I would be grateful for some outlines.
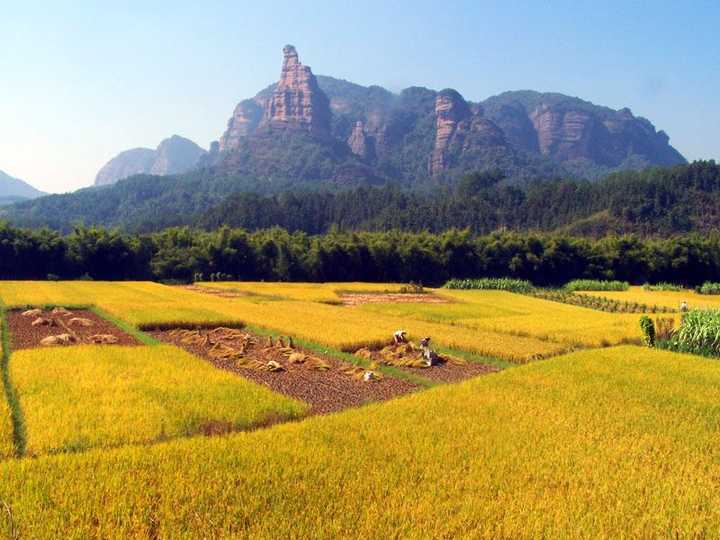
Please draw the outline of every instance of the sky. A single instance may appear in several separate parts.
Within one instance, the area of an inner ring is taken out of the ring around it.
[[[617,109],[627,107],[668,133],[672,144],[688,159],[720,159],[720,4],[717,0],[659,1],[430,1],[313,1],[233,2],[185,0],[161,1],[88,2],[84,0],[19,2],[0,0],[0,169],[47,192],[65,192],[91,185],[100,166],[123,150],[140,146],[154,148],[164,138],[178,133],[205,147],[220,137],[237,102],[254,94],[279,78],[283,44],[295,44],[302,61],[316,72],[366,85],[377,84],[394,91],[410,86],[457,89],[467,100],[478,101],[504,91],[526,89],[561,92]]]

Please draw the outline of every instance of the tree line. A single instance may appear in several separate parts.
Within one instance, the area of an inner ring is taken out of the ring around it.
[[[113,229],[77,227],[67,236],[47,229],[31,230],[0,223],[0,279],[189,280],[202,275],[205,280],[222,274],[225,279],[294,281],[330,281],[421,282],[427,285],[440,285],[450,278],[509,277],[529,280],[538,285],[561,285],[573,279],[615,279],[638,283],[674,282],[692,286],[708,281],[720,281],[720,235],[690,235],[651,239],[630,235],[595,239],[554,234],[505,232],[477,235],[468,230],[453,229],[440,233],[399,231],[371,232],[343,232],[335,229],[321,235],[310,235],[301,231],[291,232],[277,227],[255,231],[225,227],[210,231],[181,227],[145,234],[130,234]]]

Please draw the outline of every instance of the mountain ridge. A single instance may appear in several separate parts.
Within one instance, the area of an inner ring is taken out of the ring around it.
[[[508,91],[479,102],[468,101],[455,89],[433,90],[415,85],[395,93],[378,86],[365,86],[324,75],[314,75],[310,67],[302,64],[295,48],[289,45],[284,48],[280,80],[237,105],[221,138],[215,163],[225,164],[225,171],[262,176],[266,173],[268,157],[248,150],[247,140],[290,134],[312,135],[320,145],[344,144],[364,167],[359,177],[410,182],[447,179],[474,170],[502,169],[510,179],[521,181],[542,177],[569,176],[594,179],[613,172],[659,165],[667,166],[688,163],[670,144],[668,135],[643,117],[635,117],[628,107],[617,110],[556,92]],[[338,181],[347,177],[326,170],[322,178],[303,176],[302,180]],[[335,156],[337,168],[348,169],[347,156],[340,152]],[[244,152],[242,160],[231,156],[238,149]]]
[[[25,181],[14,177],[0,170],[0,204],[10,204],[21,200],[38,198],[46,194]]]
[[[142,148],[134,148],[121,152],[105,164],[97,173],[94,184],[96,186],[105,186],[113,184],[120,180],[139,174],[151,174],[162,176],[184,173],[195,168],[200,160],[207,152],[192,141],[178,135],[174,135],[161,141],[156,149]]]

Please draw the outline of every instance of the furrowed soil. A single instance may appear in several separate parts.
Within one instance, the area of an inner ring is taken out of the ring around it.
[[[69,310],[63,311],[43,310],[11,310],[6,313],[11,340],[11,349],[16,350],[52,346],[91,344],[107,344],[131,346],[138,346],[142,344],[135,338],[90,310]],[[61,335],[72,335],[71,341],[62,344],[44,345],[40,342],[44,339]],[[44,324],[32,325],[39,319],[44,319]],[[34,315],[22,315],[28,311],[33,311]]]
[[[317,354],[265,336],[258,336],[243,330],[218,328],[214,330],[157,330],[148,332],[158,340],[178,346],[210,362],[216,366],[268,387],[274,391],[304,401],[310,405],[310,414],[322,414],[334,412],[372,402],[386,400],[417,390],[419,386],[407,381],[373,373],[377,376],[376,380],[364,381],[363,376],[366,370],[329,356]]]

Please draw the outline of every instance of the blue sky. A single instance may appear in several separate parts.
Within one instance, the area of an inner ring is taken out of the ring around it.
[[[278,79],[283,44],[292,43],[313,72],[398,90],[413,84],[438,89],[453,87],[473,101],[507,90],[526,89],[562,92],[615,108],[628,107],[670,134],[672,144],[689,159],[720,158],[720,32],[720,2],[699,0],[684,2],[659,1],[393,2],[297,1],[290,2],[130,1],[110,3],[79,1],[32,2],[30,6],[7,2],[0,12],[0,168],[47,191],[64,192],[91,184],[98,169],[121,150],[141,146],[155,147],[161,139],[176,133],[192,139],[204,147],[220,136],[236,103]]]

